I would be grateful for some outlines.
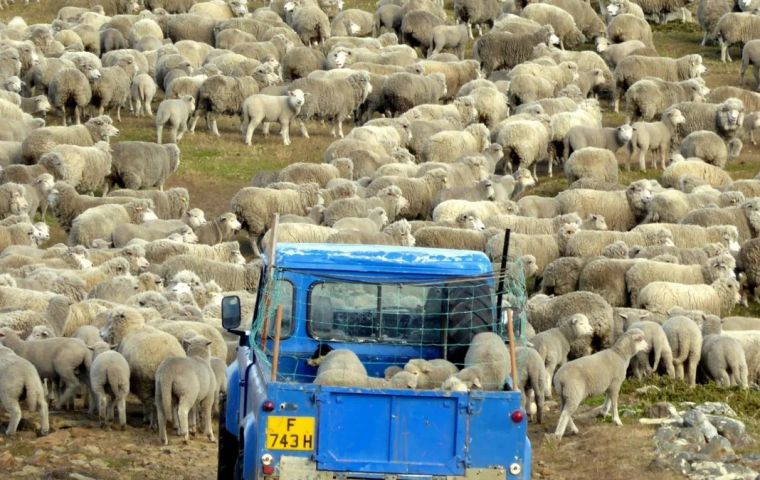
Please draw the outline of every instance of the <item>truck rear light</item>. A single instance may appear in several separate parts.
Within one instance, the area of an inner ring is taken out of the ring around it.
[[[523,421],[524,417],[522,410],[517,410],[511,413],[511,420],[515,423],[519,423]]]
[[[262,471],[264,475],[273,475],[275,470],[273,466],[269,465],[266,465],[262,466]]]
[[[268,412],[269,412],[273,411],[275,407],[274,403],[270,400],[267,400],[262,403],[262,407],[263,411]]]
[[[522,473],[522,469],[520,464],[516,463],[512,463],[509,467],[510,474],[517,476],[521,474]]]
[[[264,466],[271,466],[273,462],[273,457],[271,454],[267,453],[263,455],[262,454],[261,461]]]

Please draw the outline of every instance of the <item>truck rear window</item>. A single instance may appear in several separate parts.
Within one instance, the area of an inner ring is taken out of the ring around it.
[[[311,290],[309,300],[309,334],[317,340],[358,341],[375,341],[385,343],[400,343],[437,345],[442,343],[442,337],[445,319],[441,286],[405,285],[390,285],[355,283],[327,282],[315,284]]]

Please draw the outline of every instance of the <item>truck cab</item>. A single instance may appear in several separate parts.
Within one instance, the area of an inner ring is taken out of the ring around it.
[[[461,366],[470,338],[479,331],[501,331],[495,304],[495,284],[491,262],[482,252],[405,247],[323,244],[278,244],[271,266],[266,260],[251,327],[241,327],[239,298],[225,297],[222,308],[223,326],[240,337],[236,360],[228,368],[228,393],[220,408],[219,441],[219,479],[334,479],[474,478],[529,479],[531,447],[527,435],[527,417],[521,407],[519,391],[469,392],[325,386],[313,384],[317,371],[308,361],[326,349],[351,349],[363,363],[369,376],[382,378],[388,366],[403,367],[408,360],[446,358]],[[278,306],[281,313],[279,336],[274,335]]]

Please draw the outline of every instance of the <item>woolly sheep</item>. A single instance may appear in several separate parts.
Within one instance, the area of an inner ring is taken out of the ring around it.
[[[85,124],[66,127],[45,127],[34,130],[25,138],[22,144],[22,151],[26,164],[36,163],[42,154],[46,153],[59,144],[66,144],[84,146],[91,146],[100,141],[107,141],[111,137],[119,134],[119,130],[113,126],[110,116],[105,115],[90,118]]]
[[[673,361],[676,379],[684,380],[691,386],[696,385],[696,376],[697,368],[701,356],[702,342],[702,335],[700,329],[693,320],[685,316],[676,315],[670,317],[663,323],[662,327],[666,335],[673,354]]]
[[[79,192],[92,194],[97,190],[101,190],[104,186],[106,176],[110,174],[112,166],[111,151],[109,144],[103,140],[90,147],[85,147],[74,145],[58,145],[40,157],[39,162],[44,166],[60,180],[67,182]]]
[[[190,131],[194,131],[195,124],[201,115],[205,115],[208,127],[213,135],[219,136],[216,120],[217,115],[223,114],[232,115],[240,115],[243,101],[251,95],[259,93],[259,85],[253,77],[243,77],[237,78],[224,75],[215,75],[210,77],[202,83],[193,115],[193,123]]]
[[[736,339],[722,334],[722,321],[718,316],[707,315],[702,326],[702,345],[700,359],[701,370],[705,372],[710,379],[715,380],[718,385],[731,386],[748,387],[748,368],[746,356],[741,343]]]
[[[646,20],[632,13],[625,13],[614,16],[609,22],[607,26],[607,38],[613,43],[619,43],[636,40],[643,42],[648,47],[654,48],[652,37],[652,30]]]
[[[183,136],[188,129],[188,122],[195,109],[195,98],[188,95],[184,95],[180,98],[163,100],[159,106],[156,113],[157,144],[162,144],[162,133],[164,126],[168,123],[171,127],[170,143],[176,144]]]
[[[626,112],[629,118],[636,120],[652,121],[658,114],[674,103],[688,101],[702,101],[710,91],[705,85],[701,78],[692,78],[680,81],[668,81],[653,77],[648,77],[637,81],[631,85],[625,93],[626,107]]]
[[[403,196],[409,200],[409,207],[401,214],[408,219],[423,218],[429,218],[432,214],[432,202],[437,192],[445,188],[447,184],[447,174],[445,170],[441,169],[435,169],[426,173],[423,177],[417,178],[391,177],[383,177],[375,179],[366,187],[366,195],[375,195],[381,190],[389,186],[396,185],[401,189]]]
[[[199,335],[182,341],[187,351],[187,358],[167,358],[158,367],[155,377],[155,398],[160,440],[164,445],[168,444],[166,429],[166,419],[173,416],[173,398],[178,397],[177,414],[179,421],[178,434],[184,437],[185,442],[189,441],[188,414],[191,418],[190,425],[194,426],[196,413],[200,414],[203,425],[203,432],[212,443],[214,439],[211,422],[211,414],[217,389],[215,376],[210,364],[210,341]]]
[[[556,197],[560,214],[576,213],[583,218],[593,214],[599,214],[604,217],[610,230],[626,231],[637,224],[636,218],[643,218],[646,212],[646,203],[652,199],[651,188],[647,182],[638,181],[630,184],[626,191],[613,191],[609,192],[583,189],[568,190],[559,193]]]
[[[401,190],[398,186],[393,185],[380,190],[374,197],[362,198],[350,198],[340,199],[333,202],[325,209],[323,223],[328,226],[332,226],[335,222],[341,218],[348,217],[367,216],[369,209],[377,207],[383,207],[390,221],[395,220],[404,211],[409,207],[409,201],[404,196]]]
[[[704,227],[722,225],[735,225],[739,234],[739,242],[744,242],[757,235],[760,230],[760,199],[754,198],[743,202],[739,207],[715,208],[704,208],[692,211],[683,218],[681,223],[686,224],[700,225]]]
[[[386,110],[394,114],[403,113],[416,106],[427,103],[437,103],[447,92],[445,75],[438,73],[422,76],[406,73],[396,73],[388,76],[383,84],[382,92]]]
[[[139,117],[146,115],[153,118],[151,105],[157,90],[157,85],[151,76],[147,73],[138,73],[132,80],[130,87],[130,94],[131,102],[134,106],[135,114]]]
[[[439,53],[445,48],[451,48],[455,50],[456,54],[460,60],[463,56],[464,48],[468,41],[473,39],[472,29],[470,23],[463,23],[459,25],[453,26],[440,25],[433,27],[432,36],[430,43],[431,48],[428,53],[428,58]]]
[[[437,133],[428,138],[420,154],[420,158],[422,162],[436,162],[451,163],[462,155],[467,154],[479,153],[487,148],[490,143],[488,128],[482,124],[475,124],[467,126],[462,132],[452,132],[450,131]]]
[[[115,351],[110,351],[110,347],[104,342],[99,342],[90,346],[93,351],[93,360],[89,372],[89,384],[98,405],[98,414],[102,427],[106,426],[108,419],[113,417],[113,409],[117,406],[119,413],[118,423],[123,430],[126,426],[126,401],[129,391],[130,372],[128,363],[120,353]]]
[[[555,434],[560,440],[568,426],[573,433],[579,433],[571,417],[586,397],[606,392],[605,402],[600,409],[601,414],[606,415],[612,406],[612,421],[619,426],[623,425],[617,411],[617,405],[620,386],[625,379],[627,368],[631,358],[639,352],[644,351],[648,346],[642,331],[636,329],[632,329],[623,334],[610,348],[586,357],[574,360],[559,368],[554,378],[553,385],[560,399],[560,417]]]
[[[79,125],[84,108],[90,103],[92,96],[92,90],[89,81],[99,78],[100,74],[97,69],[92,70],[93,77],[89,78],[79,70],[75,68],[63,68],[55,75],[50,83],[48,94],[52,105],[61,110],[63,126],[67,126],[67,115],[66,111],[67,107],[73,108],[73,116],[75,125]]]
[[[28,213],[30,207],[25,195],[24,186],[11,182],[0,185],[0,219],[4,219],[11,215],[18,215]]]
[[[503,158],[496,167],[496,173],[504,173],[503,163],[512,171],[515,167],[529,169],[532,165],[535,174],[538,162],[547,159],[549,143],[551,139],[551,128],[549,124],[550,120],[546,116],[535,120],[513,120],[507,119],[496,126],[492,135],[494,141],[502,146],[504,154]]]
[[[5,346],[0,345],[0,390],[0,403],[10,416],[9,423],[4,434],[8,436],[14,436],[21,419],[20,399],[25,396],[28,410],[38,410],[40,422],[40,435],[47,435],[49,431],[48,407],[43,389],[42,381],[33,364]]]
[[[159,145],[149,142],[126,141],[112,145],[112,171],[107,180],[110,187],[117,186],[133,190],[157,187],[162,191],[167,178],[179,168],[180,162],[180,150],[176,144]]]
[[[564,161],[567,162],[569,157],[574,151],[588,147],[604,148],[614,153],[624,146],[631,138],[633,133],[632,128],[627,124],[614,128],[610,127],[600,128],[580,125],[572,127],[565,136],[563,152],[564,156]]]
[[[626,287],[626,272],[642,260],[620,259],[612,259],[595,257],[588,261],[582,270],[578,278],[578,289],[582,291],[588,291],[601,295],[612,307],[624,307],[629,305],[627,288]]]
[[[478,30],[479,36],[483,36],[482,29],[483,24],[493,28],[494,20],[501,14],[502,9],[497,0],[487,0],[483,1],[469,0],[455,0],[453,7],[455,16],[460,21],[470,26],[474,25]]]
[[[729,140],[741,133],[741,128],[745,120],[745,108],[743,102],[736,98],[730,98],[719,104],[713,104],[701,102],[680,102],[673,106],[682,112],[686,120],[679,128],[680,135],[684,137],[690,133],[699,130],[709,130],[719,134],[722,138]]]
[[[0,330],[0,343],[33,364],[42,379],[59,380],[65,385],[65,389],[58,399],[57,405],[65,405],[72,398],[80,384],[77,373],[79,369],[89,368],[92,360],[91,353],[83,343],[77,340],[60,337],[35,341],[22,341],[14,330],[5,327]]]
[[[536,334],[530,342],[541,357],[547,372],[546,392],[551,397],[552,391],[551,381],[557,368],[565,364],[573,342],[581,337],[590,336],[594,333],[587,317],[583,313],[578,313],[560,320],[557,326]]]
[[[330,22],[326,14],[316,6],[302,6],[292,2],[285,3],[286,20],[289,25],[298,33],[299,37],[304,45],[311,46],[313,42],[323,44],[325,40],[331,36]]]
[[[464,369],[454,375],[464,381],[473,375],[483,390],[501,390],[506,382],[508,371],[509,353],[503,340],[497,335],[491,332],[481,332],[474,336],[466,353],[464,363]]]
[[[558,7],[568,12],[573,18],[578,28],[584,35],[587,39],[604,38],[606,31],[604,22],[599,17],[590,5],[580,0],[549,0],[548,4]]]
[[[189,253],[173,256],[164,261],[159,271],[160,275],[167,279],[171,278],[177,273],[184,270],[194,271],[204,282],[214,281],[222,287],[225,291],[244,290],[254,291],[258,286],[260,271],[260,266],[257,262],[253,262],[241,265],[218,261],[206,260]]]
[[[108,204],[92,208],[84,212],[74,219],[68,241],[72,244],[81,244],[91,247],[96,239],[108,239],[114,227],[120,224],[129,223],[140,223],[157,218],[153,212],[149,209],[147,201],[132,201],[124,205]]]
[[[687,309],[698,310],[717,315],[725,315],[737,303],[741,300],[738,282],[732,278],[720,278],[708,285],[685,285],[677,283],[655,281],[640,289],[638,301],[633,307],[646,309],[658,313],[665,313],[674,306],[680,306]]]
[[[208,245],[215,245],[225,241],[233,240],[235,235],[242,227],[241,223],[239,222],[234,214],[229,211],[218,216],[211,221],[199,226],[194,229],[199,244]]]
[[[724,168],[728,159],[728,150],[724,141],[716,133],[705,130],[698,130],[687,135],[681,143],[680,152],[685,158],[694,157],[698,157],[710,164],[720,168]]]
[[[474,58],[480,62],[484,71],[488,76],[495,70],[502,68],[511,68],[531,58],[533,48],[537,43],[558,44],[560,40],[551,25],[544,25],[538,30],[529,34],[513,35],[508,33],[492,32],[482,35],[475,43],[473,50]]]
[[[760,19],[756,18],[752,13],[740,12],[729,12],[722,16],[718,21],[711,35],[712,37],[717,38],[721,51],[721,61],[724,63],[732,61],[729,52],[730,46],[737,43],[745,43],[754,39],[754,37],[760,29]]]
[[[281,133],[284,145],[290,145],[289,131],[291,120],[299,114],[304,103],[304,93],[299,90],[294,90],[283,96],[253,95],[247,98],[243,104],[241,122],[241,131],[243,131],[246,145],[251,145],[251,141],[254,130],[262,121],[271,122],[279,122],[281,126]],[[266,137],[268,133],[268,127],[264,126]]]
[[[613,152],[605,149],[590,147],[587,147],[574,151],[566,162],[564,167],[566,176],[570,183],[581,178],[589,178],[602,181],[617,183],[618,173],[618,169],[617,160]]]
[[[661,325],[653,321],[641,320],[631,322],[624,316],[626,323],[626,330],[633,329],[639,329],[644,333],[648,346],[647,350],[638,353],[631,360],[630,365],[634,375],[640,379],[644,376],[652,372],[657,372],[658,366],[663,365],[668,377],[675,378],[675,371],[672,358],[673,354],[666,335]],[[649,360],[651,352],[653,360],[651,364]]]
[[[586,38],[576,25],[572,16],[566,11],[556,6],[548,4],[530,4],[525,7],[521,13],[522,17],[535,21],[543,25],[552,25],[555,35],[560,39],[559,44],[564,51],[565,45],[571,47],[585,42]]]
[[[518,214],[519,210],[516,204],[510,201],[504,202],[497,202],[483,201],[473,202],[464,200],[452,199],[440,203],[433,211],[433,220],[439,223],[455,223],[458,216],[464,213],[473,213],[479,217],[483,222],[491,217],[503,214]]]
[[[681,111],[676,108],[670,108],[662,113],[661,120],[656,122],[637,122],[632,125],[633,134],[629,144],[630,157],[638,157],[639,169],[646,170],[645,157],[647,153],[652,152],[652,167],[656,169],[657,158],[654,154],[655,150],[660,154],[661,166],[665,170],[665,164],[672,147],[673,138],[677,137],[679,125],[683,124],[687,121]],[[629,162],[626,162],[626,168],[630,170]]]

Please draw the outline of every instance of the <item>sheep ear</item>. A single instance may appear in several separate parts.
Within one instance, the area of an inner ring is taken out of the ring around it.
[[[481,389],[483,388],[481,383],[478,377],[475,377],[472,382],[473,386],[479,389]]]
[[[620,313],[619,316],[625,320],[628,320],[628,314],[622,313]]]

